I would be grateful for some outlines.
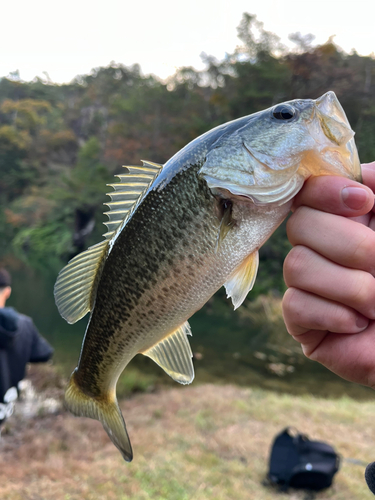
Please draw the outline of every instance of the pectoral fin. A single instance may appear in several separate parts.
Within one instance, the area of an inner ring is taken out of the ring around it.
[[[250,290],[251,290],[254,284],[259,264],[259,257],[258,250],[248,256],[240,266],[236,270],[229,280],[224,284],[227,294],[227,298],[231,297],[235,310],[242,304]]]
[[[232,213],[232,204],[230,200],[224,200],[222,204],[222,217],[219,228],[217,239],[216,247],[215,251],[217,252],[229,231],[233,226]]]
[[[149,357],[163,369],[174,380],[182,384],[190,384],[194,378],[194,369],[192,361],[192,352],[186,335],[191,335],[191,329],[187,321],[174,332],[162,340],[146,351],[142,351],[142,354]]]

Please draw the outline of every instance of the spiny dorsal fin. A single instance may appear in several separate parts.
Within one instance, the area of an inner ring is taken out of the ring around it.
[[[189,323],[187,321],[175,331],[149,349],[141,353],[149,357],[156,363],[169,375],[176,381],[182,384],[190,384],[194,378],[194,369],[192,361],[192,352],[186,335],[191,335],[191,331]]]
[[[109,241],[121,225],[125,222],[141,201],[147,190],[161,170],[163,166],[150,162],[142,161],[143,165],[138,167],[134,166],[124,167],[128,170],[128,174],[118,176],[121,182],[113,185],[114,191],[109,194],[111,201],[108,205],[111,210],[107,214],[110,220],[106,224],[110,231],[105,234],[106,240],[90,248],[72,259],[62,270],[59,274],[54,288],[55,302],[62,317],[70,323],[74,323],[80,319],[92,309],[96,291],[96,287],[99,280],[107,252]]]
[[[249,255],[237,269],[228,281],[224,284],[227,294],[227,298],[231,297],[234,308],[235,310],[242,304],[250,290],[252,289],[255,281],[259,263],[259,257],[258,250]]]
[[[74,323],[80,319],[91,310],[93,303],[97,281],[100,276],[102,267],[104,263],[108,242],[104,240],[78,255],[73,258],[59,273],[54,289],[55,301],[60,314],[69,323]]]
[[[108,222],[103,223],[107,226],[108,232],[104,235],[108,241],[120,226],[123,226],[129,217],[137,207],[142,200],[145,194],[150,186],[162,170],[163,166],[158,164],[142,160],[143,166],[123,166],[127,169],[128,173],[115,176],[121,179],[119,183],[108,185],[114,188],[114,191],[106,194],[111,197],[111,202],[105,203],[111,210],[105,213],[109,218]]]

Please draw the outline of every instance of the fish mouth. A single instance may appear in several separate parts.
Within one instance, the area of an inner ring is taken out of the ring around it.
[[[315,108],[317,117],[319,120],[321,128],[326,138],[339,149],[344,160],[340,166],[338,173],[346,175],[359,182],[362,182],[362,175],[360,161],[354,139],[354,132],[351,128],[349,122],[343,109],[334,92],[330,91],[319,98],[315,100]]]
[[[292,199],[301,189],[305,179],[305,177],[297,173],[287,180],[287,181],[271,187],[267,186],[251,185],[252,186],[232,184],[210,176],[205,175],[206,182],[212,193],[216,196],[223,196],[223,191],[229,192],[235,197],[239,197],[246,198],[250,201],[259,206],[272,204],[276,206],[279,206],[286,203]]]

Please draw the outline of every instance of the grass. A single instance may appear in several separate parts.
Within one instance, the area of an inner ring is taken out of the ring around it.
[[[375,402],[358,402],[346,397],[334,400],[315,398],[311,396],[297,396],[229,385],[206,385],[163,389],[153,393],[138,393],[121,403],[134,451],[134,461],[126,465],[98,422],[82,418],[76,418],[66,413],[25,421],[9,420],[8,433],[2,436],[0,452],[0,497],[9,500],[221,500],[273,500],[276,496],[274,489],[262,485],[267,470],[269,449],[274,436],[287,425],[292,425],[315,439],[329,441],[344,457],[360,460],[367,463],[375,459],[373,421]],[[345,461],[335,479],[333,487],[316,495],[318,500],[364,500],[373,498],[363,479],[364,466]],[[304,499],[304,492],[291,491],[286,494],[277,494],[278,499],[300,500]]]

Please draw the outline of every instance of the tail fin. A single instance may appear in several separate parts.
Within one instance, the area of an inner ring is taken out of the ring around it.
[[[87,395],[81,390],[75,380],[75,372],[73,372],[65,393],[65,404],[68,410],[75,415],[79,416],[83,416],[98,420],[101,422],[108,435],[114,444],[119,450],[126,461],[130,462],[133,457],[132,449],[126,428],[125,422],[115,397],[111,402],[110,398],[101,401]]]

